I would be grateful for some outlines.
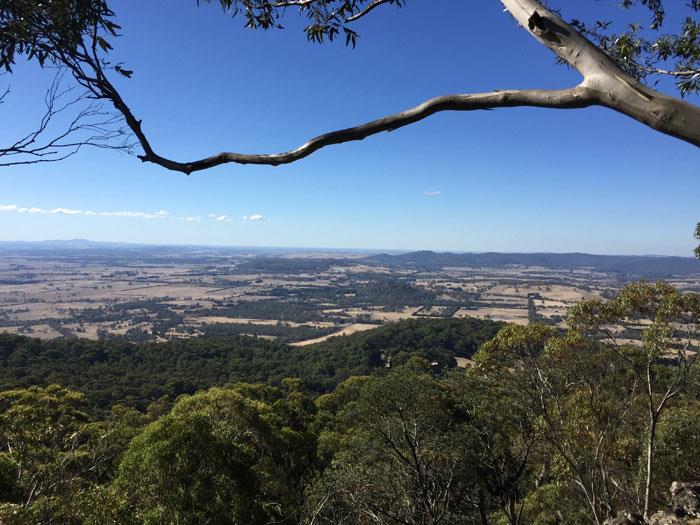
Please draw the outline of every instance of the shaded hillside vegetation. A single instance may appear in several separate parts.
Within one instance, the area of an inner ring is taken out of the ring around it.
[[[478,346],[495,335],[503,323],[473,319],[415,319],[386,325],[367,332],[333,338],[320,344],[298,348],[272,341],[243,336],[233,337],[204,337],[158,343],[131,343],[116,339],[96,341],[73,339],[43,341],[14,335],[0,334],[0,389],[41,385],[59,384],[80,390],[94,406],[104,409],[120,401],[144,410],[148,403],[165,395],[173,399],[180,394],[191,394],[202,389],[237,381],[258,382],[279,385],[285,377],[300,377],[311,391],[322,393],[331,390],[340,382],[354,375],[365,375],[383,367],[387,361],[398,364],[415,355],[438,362],[441,369],[455,367],[455,357],[469,357],[477,350]]]

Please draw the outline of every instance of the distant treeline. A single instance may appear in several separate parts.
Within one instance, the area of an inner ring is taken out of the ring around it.
[[[700,260],[688,257],[635,256],[601,255],[578,253],[468,253],[463,254],[447,253],[437,253],[430,251],[420,251],[399,255],[381,254],[362,259],[366,262],[391,266],[410,267],[434,271],[447,266],[486,267],[500,267],[517,265],[542,267],[556,269],[572,270],[576,268],[590,268],[597,271],[609,273],[616,273],[627,276],[648,277],[665,277],[675,275],[700,274]]]
[[[367,282],[356,283],[339,286],[311,286],[292,288],[273,288],[259,294],[269,295],[271,299],[248,301],[244,299],[237,302],[218,301],[213,308],[203,308],[196,311],[198,316],[224,316],[236,318],[276,320],[280,321],[307,322],[330,320],[348,321],[350,316],[340,313],[329,314],[322,311],[329,309],[376,307],[392,310],[396,310],[408,306],[418,306],[442,304],[435,292],[421,288],[406,280],[380,277],[375,276]],[[452,306],[462,306],[452,302],[448,302]]]
[[[312,258],[293,258],[271,257],[257,257],[244,262],[238,265],[236,269],[238,273],[256,273],[279,274],[306,273],[311,273],[316,274],[327,271],[333,266],[346,266],[348,261],[340,259]]]
[[[373,275],[367,278],[365,282],[349,283],[344,285],[326,286],[314,286],[298,287],[293,289],[280,287],[271,289],[266,293],[275,298],[281,297],[306,302],[312,301],[326,303],[331,302],[340,307],[382,306],[390,309],[394,309],[408,306],[422,306],[426,304],[434,304],[439,301],[436,293],[417,286],[411,282],[406,280]]]

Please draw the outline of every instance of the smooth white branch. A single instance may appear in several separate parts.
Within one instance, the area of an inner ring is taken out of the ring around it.
[[[681,100],[665,95],[646,86],[626,74],[604,53],[582,34],[536,0],[500,0],[505,7],[524,29],[582,75],[582,81],[578,86],[561,90],[513,90],[474,94],[457,94],[433,98],[413,108],[360,125],[323,134],[290,151],[270,154],[256,154],[225,152],[189,162],[180,162],[161,156],[154,151],[141,127],[141,122],[133,116],[123,100],[119,99],[114,105],[127,117],[127,122],[137,136],[144,150],[141,160],[158,164],[168,169],[188,174],[228,163],[277,165],[295,162],[327,146],[363,139],[375,134],[396,129],[417,122],[441,111],[469,111],[522,106],[558,109],[583,108],[596,105],[607,107],[630,117],[654,129],[700,147],[700,108]],[[366,7],[367,12],[389,0],[375,0]]]
[[[188,162],[177,161],[161,155],[155,151],[142,127],[142,122],[133,113],[105,73],[105,62],[98,57],[97,26],[92,33],[92,45],[84,43],[72,54],[64,53],[58,45],[55,58],[70,69],[79,85],[83,86],[94,99],[110,100],[144,150],[139,158],[171,170],[188,174],[228,163],[277,165],[295,162],[327,146],[364,139],[372,135],[409,125],[442,111],[470,111],[523,106],[559,109],[583,108],[593,106],[607,107],[634,119],[656,130],[700,147],[700,108],[647,87],[625,73],[602,51],[583,35],[536,0],[499,0],[526,32],[581,74],[582,80],[577,86],[559,90],[542,90],[538,89],[497,91],[475,94],[456,94],[437,97],[426,101],[413,108],[356,126],[319,135],[297,148],[286,152],[259,154],[224,152]],[[360,18],[379,6],[392,0],[374,0],[348,20]],[[279,5],[305,8],[317,0],[280,0]]]

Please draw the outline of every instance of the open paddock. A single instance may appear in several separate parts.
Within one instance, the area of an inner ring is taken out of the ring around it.
[[[506,308],[483,308],[471,309],[461,308],[452,316],[455,318],[472,317],[482,319],[488,319],[498,321],[510,322],[524,325],[528,324],[528,313],[527,309]]]

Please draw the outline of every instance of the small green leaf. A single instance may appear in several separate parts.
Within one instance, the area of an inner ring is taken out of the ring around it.
[[[114,67],[116,68],[115,69],[118,73],[127,78],[131,78],[133,74],[133,70],[129,70],[125,69],[118,65]]]

